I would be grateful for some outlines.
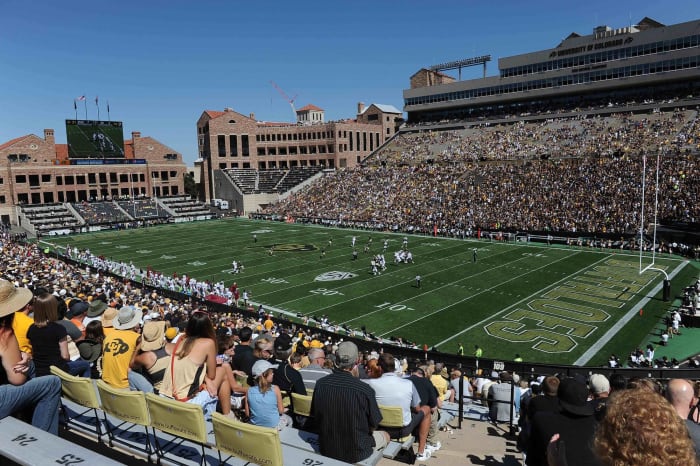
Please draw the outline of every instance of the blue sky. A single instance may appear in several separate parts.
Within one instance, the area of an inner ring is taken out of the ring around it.
[[[590,34],[594,26],[605,24],[618,29],[648,16],[666,25],[700,18],[700,1],[592,0],[581,2],[503,0],[499,2],[475,0],[407,1],[377,0],[333,1],[140,0],[101,1],[1,0],[0,13],[0,143],[25,134],[43,135],[43,128],[55,128],[57,142],[65,144],[65,119],[74,118],[73,99],[86,94],[88,118],[97,119],[95,96],[99,96],[100,119],[106,119],[106,104],[109,100],[111,120],[124,121],[125,139],[134,131],[153,137],[181,153],[189,165],[197,158],[196,121],[204,110],[231,107],[243,114],[255,113],[257,120],[292,122],[290,105],[269,82],[274,81],[291,97],[296,96],[296,108],[311,103],[324,109],[328,120],[355,117],[357,102],[390,104],[402,109],[402,90],[408,87],[409,76],[424,66],[491,53],[488,75],[497,74],[497,58],[554,47],[571,32]],[[84,106],[78,106],[78,118],[85,118]],[[471,75],[463,69],[463,79]]]

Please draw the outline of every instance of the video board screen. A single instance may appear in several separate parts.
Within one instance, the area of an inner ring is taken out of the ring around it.
[[[79,120],[66,120],[66,129],[69,158],[81,159],[92,158],[124,158],[124,146],[123,127],[122,122],[114,121]]]

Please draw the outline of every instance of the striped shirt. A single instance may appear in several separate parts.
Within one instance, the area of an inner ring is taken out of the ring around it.
[[[374,390],[367,384],[354,377],[348,371],[339,371],[326,376],[317,381],[313,396],[311,410],[319,432],[320,451],[322,455],[350,463],[355,463],[363,460],[370,456],[373,452],[375,444],[372,432],[378,425],[382,418],[377,404]]]

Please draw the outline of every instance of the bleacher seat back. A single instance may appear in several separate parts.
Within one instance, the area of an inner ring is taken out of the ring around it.
[[[382,415],[382,420],[379,425],[380,427],[395,428],[399,428],[403,427],[403,413],[401,407],[395,406],[389,406],[379,405],[379,409]]]
[[[67,373],[55,366],[50,366],[50,373],[57,376],[61,379],[62,393],[64,397],[75,403],[90,409],[99,409],[100,405],[95,388],[91,379],[82,377],[74,376]]]
[[[216,447],[221,451],[253,463],[274,466],[283,466],[283,457],[279,434],[276,428],[261,427],[231,419],[219,413],[213,413],[212,418]]]
[[[311,406],[312,396],[306,395],[302,395],[295,393],[291,393],[291,401],[293,409],[294,414],[302,416],[311,417]]]
[[[203,445],[207,443],[207,431],[202,407],[196,404],[183,402],[159,396],[152,393],[145,394],[151,426],[155,429]]]
[[[103,411],[120,420],[143,426],[150,426],[150,418],[146,401],[145,394],[139,391],[123,390],[114,388],[102,380],[98,380],[97,383],[98,393],[99,393]]]

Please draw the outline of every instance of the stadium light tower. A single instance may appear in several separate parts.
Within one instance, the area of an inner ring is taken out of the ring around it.
[[[491,55],[483,55],[485,56],[474,57],[440,64],[434,65],[429,68],[432,71],[442,71],[458,69],[459,77],[458,79],[461,81],[461,76],[462,68],[480,65],[483,65],[483,77],[486,78],[486,66],[487,62],[491,61]]]
[[[292,110],[295,124],[297,121],[297,115],[294,104],[295,101],[298,96],[298,94],[296,94],[293,98],[289,98],[289,97],[275,82],[271,80],[270,82],[273,86],[280,94],[289,104]]]

